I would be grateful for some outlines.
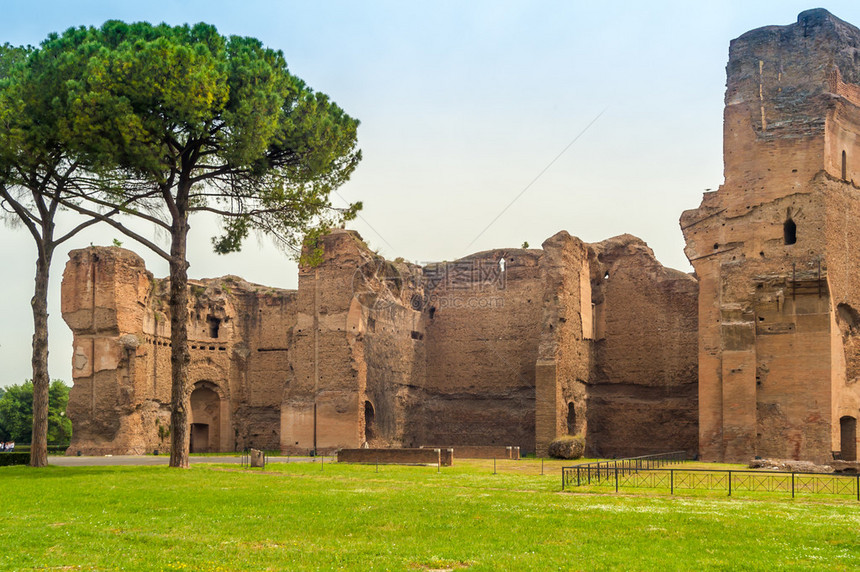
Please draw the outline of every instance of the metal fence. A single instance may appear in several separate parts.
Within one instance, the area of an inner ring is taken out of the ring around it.
[[[725,491],[729,496],[740,491],[790,493],[792,498],[801,493],[853,496],[860,502],[860,475],[749,470],[678,469],[651,468],[632,471],[623,467],[608,467],[603,462],[601,467],[579,466],[562,468],[563,490],[574,486],[593,485],[611,487],[617,492],[623,488],[637,488],[666,490],[672,495],[677,490],[691,491],[696,490]]]
[[[670,465],[679,464],[685,461],[687,456],[685,451],[676,451],[672,452],[603,461],[590,462],[562,468],[562,491],[573,482],[573,476],[578,486],[583,478],[591,484],[592,479],[598,482],[613,479],[616,473],[623,475],[635,474],[643,470],[656,469]]]

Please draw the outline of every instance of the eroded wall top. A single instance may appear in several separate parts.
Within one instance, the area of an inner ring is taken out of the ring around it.
[[[727,70],[727,87],[725,99],[724,147],[726,187],[740,187],[765,199],[772,199],[792,192],[810,180],[821,170],[827,170],[832,176],[844,178],[842,150],[835,142],[845,140],[843,131],[856,132],[858,118],[855,108],[860,100],[857,85],[860,81],[860,30],[822,9],[801,12],[796,23],[784,26],[768,26],[748,32],[731,42]],[[755,199],[746,196],[737,198],[748,203]],[[849,153],[847,170],[851,170],[851,158]]]

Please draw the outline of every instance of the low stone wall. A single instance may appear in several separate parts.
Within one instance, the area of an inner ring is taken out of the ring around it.
[[[448,449],[452,449],[457,458],[482,459],[503,459],[520,460],[520,447],[496,446],[430,446],[424,445],[422,448],[432,449],[437,448],[444,450]]]
[[[428,464],[446,466],[453,466],[453,453],[452,449],[430,448],[405,448],[403,449],[341,449],[338,453],[338,462],[372,464]]]

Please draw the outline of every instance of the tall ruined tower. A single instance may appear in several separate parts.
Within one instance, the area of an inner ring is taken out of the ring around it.
[[[724,119],[725,182],[718,191],[706,193],[699,208],[682,213],[681,225],[687,244],[685,251],[699,278],[699,450],[704,460],[746,461],[755,456],[826,461],[834,455],[856,460],[856,422],[860,408],[860,337],[860,272],[860,250],[856,249],[860,222],[860,30],[819,8],[801,13],[796,24],[760,28],[744,34],[730,44]]]

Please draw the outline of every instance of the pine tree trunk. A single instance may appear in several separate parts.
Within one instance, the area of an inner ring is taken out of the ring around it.
[[[31,301],[34,323],[34,332],[32,344],[33,402],[33,420],[31,442],[30,465],[34,467],[47,467],[47,458],[48,400],[50,379],[48,369],[48,318],[47,305],[49,274],[52,251],[47,247],[37,258],[34,296]]]
[[[172,380],[171,419],[171,444],[170,467],[189,468],[190,424],[190,397],[188,389],[188,369],[190,358],[187,340],[188,304],[186,255],[188,226],[187,219],[184,215],[175,219],[172,228],[170,271],[171,349]]]

